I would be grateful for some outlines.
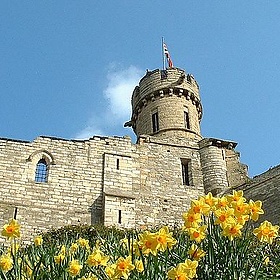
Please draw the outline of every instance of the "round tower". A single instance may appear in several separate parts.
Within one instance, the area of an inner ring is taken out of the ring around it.
[[[184,70],[177,68],[170,68],[166,70],[161,70],[157,69],[152,71],[147,71],[146,75],[140,80],[139,85],[135,87],[132,97],[132,116],[130,121],[125,124],[125,126],[131,126],[138,138],[141,135],[150,135],[163,138],[168,137],[181,137],[201,140],[200,125],[200,121],[202,117],[202,107],[199,94],[199,86],[192,75],[186,74]]]

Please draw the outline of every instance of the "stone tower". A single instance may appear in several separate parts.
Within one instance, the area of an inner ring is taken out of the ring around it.
[[[200,123],[202,116],[202,105],[200,100],[199,87],[192,74],[186,74],[184,70],[177,68],[169,68],[165,70],[158,70],[148,71],[135,88],[132,95],[132,116],[130,121],[125,124],[125,126],[131,126],[137,136],[138,140],[145,135],[154,139],[182,147],[182,149],[191,151],[192,156],[181,160],[183,169],[185,165],[188,170],[189,177],[201,173],[203,178],[203,184],[205,193],[211,192],[216,195],[225,191],[229,188],[244,183],[247,178],[247,167],[239,163],[239,153],[234,150],[237,143],[225,140],[212,138],[203,138],[200,129]],[[194,168],[193,161],[193,157],[199,158],[200,164]]]
[[[147,71],[146,75],[140,80],[139,85],[135,87],[132,97],[132,116],[131,121],[125,124],[131,126],[139,139],[139,135],[150,135],[159,138],[184,138],[201,140],[200,126],[200,122],[202,115],[202,106],[200,100],[198,85],[193,76],[185,73],[185,71],[178,68],[170,68],[166,70],[161,70],[157,69],[153,71]]]

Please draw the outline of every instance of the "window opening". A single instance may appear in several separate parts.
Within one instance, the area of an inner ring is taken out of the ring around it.
[[[119,169],[120,165],[119,167],[120,160],[118,159],[117,158],[116,165],[117,170],[119,170]]]
[[[182,177],[183,185],[190,185],[190,162],[188,161],[183,161],[181,162],[182,172]]]
[[[35,177],[35,182],[47,182],[48,168],[47,161],[46,163],[45,159],[40,159],[37,164],[36,166]]]
[[[185,128],[190,129],[190,124],[189,115],[188,111],[184,111],[184,116]]]
[[[224,161],[225,159],[225,152],[222,148],[222,157]]]
[[[121,210],[118,210],[118,223],[121,224],[121,220],[122,218],[121,214]]]
[[[157,132],[159,129],[159,125],[158,112],[156,112],[152,114],[152,126],[153,132]]]

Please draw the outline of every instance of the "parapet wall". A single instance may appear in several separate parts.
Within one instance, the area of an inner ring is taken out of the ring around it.
[[[184,70],[177,68],[170,68],[172,69],[163,70],[157,69],[153,71],[147,71],[146,75],[141,79],[139,83],[139,87],[136,87],[133,93],[132,100],[132,106],[133,108],[138,106],[141,99],[148,98],[148,95],[152,93],[152,92],[156,92],[166,88],[173,88],[177,87],[181,89],[186,90],[192,94],[193,94],[196,99],[200,100],[199,92],[199,88],[197,83],[192,75],[186,74]]]

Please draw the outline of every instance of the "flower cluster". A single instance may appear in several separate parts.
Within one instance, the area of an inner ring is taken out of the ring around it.
[[[215,225],[219,225],[222,231],[222,235],[228,237],[231,241],[237,237],[241,237],[244,226],[250,219],[255,222],[259,219],[259,215],[264,214],[261,201],[254,202],[253,199],[246,203],[246,199],[243,195],[243,191],[236,191],[234,190],[232,194],[220,197],[219,198],[213,197],[212,193],[209,193],[205,196],[191,202],[191,206],[187,213],[183,213],[184,224],[183,228],[189,235],[191,240],[193,240],[199,243],[206,238],[209,221],[209,217],[213,218]],[[254,234],[262,241],[271,243],[277,236],[279,226],[272,226],[269,222],[265,221],[259,228],[254,230]]]
[[[138,244],[137,242],[138,247],[144,255],[152,254],[156,256],[158,251],[164,252],[167,248],[171,249],[176,243],[176,240],[172,237],[172,233],[169,230],[167,226],[163,226],[159,231],[155,232],[145,231],[141,234],[140,233]]]
[[[33,245],[19,250],[19,243],[15,241],[20,237],[20,226],[17,221],[13,219],[8,223],[4,225],[1,234],[11,242],[11,246],[5,250],[0,251],[0,275],[3,279],[45,279],[46,275],[51,279],[57,279],[61,277],[65,279],[87,280],[108,279],[114,280],[131,279],[155,279],[159,274],[162,279],[176,280],[213,279],[209,275],[203,276],[205,269],[211,270],[217,279],[228,279],[228,276],[224,274],[226,270],[222,263],[215,267],[222,249],[224,254],[230,249],[228,260],[237,272],[239,266],[234,267],[232,263],[245,257],[244,252],[251,254],[248,249],[271,245],[278,236],[279,227],[265,221],[258,227],[251,231],[250,240],[255,239],[256,247],[250,247],[250,241],[241,243],[240,257],[233,256],[239,253],[237,241],[247,238],[245,227],[248,222],[256,222],[264,212],[261,201],[246,201],[242,191],[234,191],[230,194],[220,197],[213,197],[211,193],[191,201],[190,209],[183,215],[184,224],[181,230],[175,227],[171,232],[169,227],[164,226],[156,230],[134,231],[123,231],[119,236],[114,232],[98,237],[93,240],[82,237],[63,241],[63,244],[46,244],[45,236],[39,235],[35,237]],[[272,256],[267,255],[268,249],[259,258],[255,250],[250,256],[254,256],[263,266],[268,267],[273,260]],[[250,265],[246,264],[240,269],[248,269],[250,273],[255,273],[256,269],[251,269],[252,261]],[[248,274],[240,272],[241,277],[235,279],[257,279],[256,275],[252,278],[248,278]],[[18,278],[18,270],[21,274]],[[215,273],[220,273],[218,277]]]

